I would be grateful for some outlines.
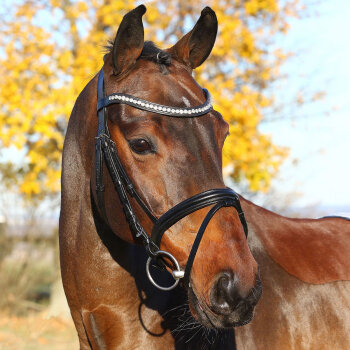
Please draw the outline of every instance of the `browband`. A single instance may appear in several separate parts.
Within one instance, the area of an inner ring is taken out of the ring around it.
[[[147,101],[127,94],[119,93],[115,93],[110,95],[98,101],[97,108],[98,111],[112,104],[126,104],[133,107],[146,111],[174,117],[182,118],[187,117],[197,117],[205,114],[212,110],[212,100],[209,91],[203,88],[203,92],[205,96],[206,100],[202,105],[195,107],[188,107],[184,108],[174,107],[163,105]]]

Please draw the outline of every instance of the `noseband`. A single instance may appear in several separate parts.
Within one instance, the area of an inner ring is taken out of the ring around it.
[[[107,107],[112,104],[126,104],[139,109],[171,117],[184,118],[190,118],[202,116],[212,110],[211,96],[207,90],[203,89],[206,100],[205,104],[192,108],[182,108],[160,105],[125,94],[117,93],[105,96],[103,72],[101,68],[98,76],[97,95],[98,132],[96,139],[96,184],[97,202],[103,216],[107,220],[104,198],[103,169],[103,161],[105,160],[110,175],[122,205],[126,220],[132,233],[141,238],[149,257],[146,264],[146,272],[151,284],[162,290],[170,290],[176,287],[182,277],[188,286],[190,280],[190,272],[201,240],[206,228],[214,214],[222,207],[234,207],[237,211],[246,236],[248,232],[247,224],[240,203],[238,195],[231,189],[227,188],[213,189],[197,194],[181,202],[169,210],[159,218],[155,217],[138,194],[124,169],[118,155],[116,146],[110,135],[107,124]],[[185,270],[181,270],[180,266],[173,255],[159,248],[163,234],[172,226],[186,216],[198,210],[212,205],[201,225],[191,249]],[[170,260],[174,269],[172,273],[175,280],[174,284],[169,287],[159,286],[154,280],[149,270],[152,259],[156,261],[158,266],[165,269],[166,260]],[[134,198],[154,224],[151,236],[148,235],[140,223],[131,205],[128,195]]]

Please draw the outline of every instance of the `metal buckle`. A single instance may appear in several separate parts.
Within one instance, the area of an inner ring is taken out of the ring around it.
[[[173,255],[168,252],[160,250],[153,254],[155,259],[158,255],[163,255],[169,258],[174,265],[175,265],[176,269],[172,271],[172,275],[175,281],[173,285],[166,287],[161,286],[156,283],[151,275],[149,268],[150,268],[150,264],[153,258],[149,257],[146,264],[146,273],[150,281],[154,286],[163,291],[169,291],[175,288],[178,284],[180,279],[184,277],[184,271],[181,270],[179,265],[176,259]]]

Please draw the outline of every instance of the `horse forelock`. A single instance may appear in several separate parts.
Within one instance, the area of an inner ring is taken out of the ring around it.
[[[138,59],[144,59],[158,64],[160,69],[163,74],[167,74],[168,70],[167,67],[171,66],[171,61],[172,57],[170,53],[166,51],[161,49],[152,41],[145,41],[144,44],[143,49]],[[113,41],[109,40],[105,47],[106,51],[106,54],[111,54],[113,49]]]

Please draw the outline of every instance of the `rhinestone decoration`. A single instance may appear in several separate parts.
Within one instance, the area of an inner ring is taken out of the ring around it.
[[[116,93],[108,96],[103,100],[99,101],[99,108],[102,108],[114,103],[124,103],[139,109],[148,111],[160,114],[177,117],[193,117],[203,115],[209,112],[212,108],[212,104],[211,97],[209,93],[206,89],[203,89],[204,93],[206,97],[206,101],[203,105],[194,107],[179,108],[175,108],[170,106],[161,105],[137,98],[129,95]]]

